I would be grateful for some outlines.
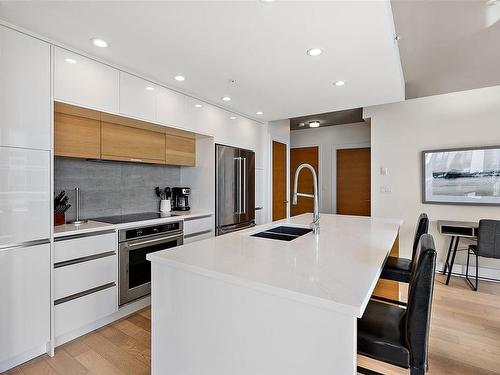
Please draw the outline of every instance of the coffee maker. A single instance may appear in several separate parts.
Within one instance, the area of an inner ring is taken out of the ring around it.
[[[173,205],[174,210],[181,211],[186,211],[190,210],[188,199],[188,197],[190,193],[190,188],[186,187],[174,187],[172,188],[173,198]]]

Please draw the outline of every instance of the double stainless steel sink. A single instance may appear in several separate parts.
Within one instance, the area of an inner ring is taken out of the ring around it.
[[[289,226],[283,225],[267,229],[264,231],[252,234],[251,236],[269,239],[285,241],[291,241],[312,231],[313,230],[307,227]]]

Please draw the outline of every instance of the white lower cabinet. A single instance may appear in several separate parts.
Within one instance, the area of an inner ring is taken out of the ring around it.
[[[0,249],[0,294],[1,298],[0,307],[0,372],[5,371],[9,367],[16,364],[16,357],[23,356],[25,361],[31,358],[25,354],[30,353],[34,356],[41,354],[46,346],[50,339],[50,244],[46,244],[16,248]]]
[[[111,232],[94,233],[64,238],[58,238],[55,243],[54,282],[54,319],[56,343],[62,343],[68,340],[79,336],[89,331],[88,326],[95,322],[118,311],[117,279],[117,235],[115,231]]]
[[[204,239],[209,238],[213,236],[213,231],[214,227],[213,220],[212,216],[204,216],[202,217],[189,218],[184,220],[184,224],[183,230],[184,238],[183,243],[186,244]]]
[[[54,309],[55,318],[55,336],[57,337],[82,328],[117,311],[117,287],[113,286],[106,289],[102,290],[56,305]]]
[[[117,266],[117,260],[116,253],[111,253],[100,258],[60,267],[57,267],[54,271],[54,300],[56,301],[98,287],[116,282]]]

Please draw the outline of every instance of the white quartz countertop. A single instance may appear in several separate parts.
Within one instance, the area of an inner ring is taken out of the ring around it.
[[[339,215],[322,214],[320,220],[320,235],[309,233],[290,242],[253,237],[249,235],[281,224],[300,225],[308,225],[311,220],[311,214],[303,214],[292,218],[188,244],[171,249],[148,254],[147,259],[156,264],[181,268],[207,276],[249,287],[265,292],[283,297],[290,298],[357,317],[361,317],[377,282],[386,259],[399,232],[401,220]]]
[[[104,223],[96,221],[90,220],[86,222],[78,225],[72,224],[67,224],[59,225],[54,227],[54,237],[57,238],[67,236],[97,232],[109,230],[114,230],[115,226],[112,224]]]
[[[154,225],[177,221],[195,219],[200,217],[211,216],[212,212],[211,211],[198,209],[199,210],[181,211],[176,211],[172,212],[177,216],[169,216],[162,218],[118,224],[111,224],[90,220],[85,223],[77,225],[73,224],[67,224],[59,225],[54,227],[54,237],[56,238],[81,234],[110,230],[117,230],[150,225]]]

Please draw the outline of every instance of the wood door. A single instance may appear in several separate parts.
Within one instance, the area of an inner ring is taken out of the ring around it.
[[[166,144],[165,134],[159,132],[131,127],[107,122],[102,122],[101,127],[101,138],[102,154],[100,158],[110,160],[118,160],[149,163],[165,164],[166,154]]]
[[[99,112],[70,105],[56,102],[55,107],[54,128],[55,126],[55,155],[59,156],[98,159],[101,157],[101,131],[100,114]]]
[[[337,214],[371,216],[371,161],[370,148],[356,148],[352,149],[337,149]]]
[[[195,152],[196,148],[196,140],[191,138],[187,138],[170,134],[166,134],[166,164],[172,165],[195,166],[196,160],[196,156]]]
[[[319,148],[315,146],[313,147],[305,147],[291,148],[290,153],[290,201],[292,201],[293,197],[294,180],[295,172],[300,165],[304,163],[312,165],[316,172],[319,179]],[[297,205],[291,205],[291,216],[295,216],[304,213],[312,213],[314,206],[314,200],[310,198],[299,197],[297,201]],[[299,176],[298,185],[298,192],[307,193],[314,193],[313,184],[313,178],[309,170],[303,170]]]
[[[287,196],[287,157],[286,153],[287,149],[287,145],[273,140],[272,145],[273,168],[272,172],[273,194],[273,221],[286,218]]]

